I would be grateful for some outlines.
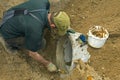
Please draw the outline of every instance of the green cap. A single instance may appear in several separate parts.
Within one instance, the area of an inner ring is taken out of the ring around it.
[[[53,20],[58,30],[58,34],[61,36],[65,35],[69,26],[70,26],[70,19],[68,15],[63,11],[58,12],[60,13],[54,13],[55,16],[53,16]]]

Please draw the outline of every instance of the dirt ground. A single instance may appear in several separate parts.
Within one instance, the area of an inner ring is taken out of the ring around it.
[[[118,0],[85,0],[87,1],[81,0],[75,0],[70,2],[66,9],[69,14],[70,14],[72,22],[72,27],[79,32],[86,34],[91,26],[96,25],[100,25],[104,27],[109,31],[110,35],[110,36],[104,46],[100,49],[96,49],[89,47],[89,50],[88,50],[90,53],[91,54],[90,65],[94,67],[94,69],[101,75],[105,74],[104,75],[109,77],[112,80],[120,80],[120,63],[119,65],[120,57],[120,48],[119,50],[120,44],[119,45],[120,35],[120,21],[119,23],[120,17],[120,10],[119,12],[120,6],[120,1]]]
[[[65,10],[69,15],[71,19],[71,27],[77,31],[78,32],[82,33],[87,34],[88,31],[90,27],[91,27],[94,25],[99,25],[105,27],[108,31],[110,35],[104,46],[102,48],[98,49],[93,48],[89,46],[88,48],[88,52],[89,50],[91,56],[89,65],[93,67],[97,73],[101,76],[105,76],[110,78],[112,80],[120,80],[120,56],[120,46],[119,42],[120,38],[120,4],[120,0],[70,0],[70,1],[65,4],[64,3],[64,8],[61,6],[63,10]],[[10,54],[6,53],[6,52],[1,44],[0,45],[0,80],[60,80],[59,73],[50,73],[40,64],[39,64],[35,61],[23,53],[24,52],[19,51],[19,53],[15,54]],[[0,16],[2,16],[2,12],[7,8],[11,6],[12,5],[7,5],[8,4],[12,4],[7,2],[11,0],[8,0],[0,0],[1,1],[0,6],[1,10],[0,11]],[[49,43],[46,50],[47,50],[46,53],[54,53],[54,47],[51,47],[51,45],[53,44]],[[48,58],[48,54],[42,54],[44,57],[52,61],[52,59],[55,57],[50,55],[49,56]],[[8,6],[3,5],[2,3],[6,4],[6,5]],[[14,6],[15,4],[15,2],[14,2]],[[13,1],[14,1],[16,0],[12,0]],[[78,80],[80,79],[75,79]]]

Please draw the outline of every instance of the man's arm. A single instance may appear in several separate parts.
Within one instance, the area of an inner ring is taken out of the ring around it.
[[[28,52],[29,56],[36,60],[37,61],[41,63],[45,66],[47,66],[50,62],[45,59],[37,52],[35,52],[28,50]]]
[[[37,61],[41,63],[46,67],[48,71],[52,72],[57,71],[57,67],[52,63],[43,58],[38,52],[34,52],[29,50],[28,52],[29,56],[30,56]]]

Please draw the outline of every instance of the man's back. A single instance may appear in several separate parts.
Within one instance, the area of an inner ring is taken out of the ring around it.
[[[49,10],[50,5],[48,0],[30,0],[28,1],[13,7],[8,10],[18,9],[22,8],[30,10],[39,9],[45,9]],[[46,4],[47,4],[47,5],[46,6]]]
[[[9,12],[11,10],[28,9],[26,10],[31,11],[40,9],[44,9],[44,11],[32,12],[31,14],[33,15],[27,14],[26,15],[22,14],[14,16],[8,20],[7,20],[5,24],[3,24],[1,28],[1,32],[4,38],[7,39],[21,36],[25,36],[25,40],[26,44],[25,42],[27,49],[28,49],[32,51],[35,51],[39,49],[40,48],[43,34],[44,28],[46,28],[46,25],[48,25],[48,21],[47,16],[49,7],[49,3],[48,0],[30,0],[26,2],[11,8],[10,10],[9,8]],[[40,20],[38,20],[34,17],[36,17]]]

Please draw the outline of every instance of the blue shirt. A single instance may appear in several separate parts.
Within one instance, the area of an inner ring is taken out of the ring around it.
[[[48,0],[30,0],[14,7],[11,8],[7,11],[11,10],[22,9],[27,9],[28,11],[40,9],[44,9],[44,11],[35,12],[31,13],[36,16],[40,21],[40,22],[34,18],[30,15],[29,14],[25,15],[21,14],[22,15],[15,16],[8,20],[7,20],[5,24],[3,24],[0,30],[0,33],[1,31],[3,37],[6,39],[7,39],[23,36],[25,37],[25,45],[27,49],[35,52],[41,48],[42,41],[43,37],[43,33],[45,28],[49,28],[49,25],[47,17],[49,9],[50,9],[50,4]]]

